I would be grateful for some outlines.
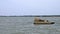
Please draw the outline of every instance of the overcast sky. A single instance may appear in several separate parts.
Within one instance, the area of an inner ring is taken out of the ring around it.
[[[60,15],[60,0],[0,0],[0,15]]]

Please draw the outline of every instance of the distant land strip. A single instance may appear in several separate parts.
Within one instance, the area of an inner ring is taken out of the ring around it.
[[[60,17],[60,15],[24,15],[22,16],[0,16],[1,17]]]

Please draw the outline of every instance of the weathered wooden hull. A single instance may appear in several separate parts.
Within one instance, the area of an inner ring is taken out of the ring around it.
[[[36,24],[54,24],[56,22],[49,22],[51,23],[47,22],[42,22],[44,23],[40,22],[36,23],[38,22],[33,23]]]

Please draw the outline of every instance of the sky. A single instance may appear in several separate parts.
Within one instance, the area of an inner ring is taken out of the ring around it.
[[[4,15],[8,16],[15,15],[20,15],[18,16],[23,15],[60,15],[60,0],[0,0],[0,15],[2,15],[6,16]]]

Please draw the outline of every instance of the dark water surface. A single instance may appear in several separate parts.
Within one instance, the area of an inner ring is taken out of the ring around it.
[[[34,17],[0,17],[0,34],[60,34],[60,17],[41,17],[39,18],[51,21],[54,21],[56,23],[52,25],[36,25],[32,24],[34,23]]]

